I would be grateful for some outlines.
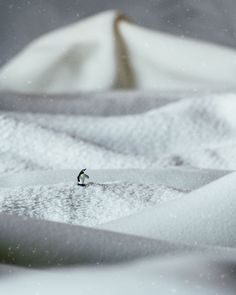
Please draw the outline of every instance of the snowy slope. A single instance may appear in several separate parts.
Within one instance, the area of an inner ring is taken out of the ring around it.
[[[236,169],[236,158],[235,153],[236,139],[235,134],[236,123],[234,112],[236,105],[235,94],[223,94],[213,95],[209,94],[203,97],[183,98],[147,112],[133,115],[110,117],[98,117],[63,115],[29,114],[24,113],[4,112],[0,113],[0,132],[2,136],[0,144],[0,173],[28,170],[51,169],[77,169],[81,167],[97,169],[126,168],[151,169],[170,166],[183,166],[203,168],[232,170]]]

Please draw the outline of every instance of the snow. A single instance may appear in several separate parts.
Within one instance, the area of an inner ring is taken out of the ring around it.
[[[8,168],[5,164],[6,160],[0,162],[0,173],[15,172],[22,170],[57,169],[76,169],[82,167],[97,169],[109,169],[113,168],[120,169],[134,168],[143,169],[152,169],[171,166],[183,166],[203,168],[233,170],[236,166],[236,157],[234,152],[236,144],[235,133],[235,116],[227,110],[235,109],[235,94],[220,94],[216,95],[208,95],[201,98],[185,98],[150,111],[140,114],[112,117],[97,117],[65,115],[25,114],[11,112],[1,112],[0,117],[0,130],[2,138],[0,144],[0,158],[5,159],[5,154],[10,159]]]
[[[150,207],[177,199],[186,194],[175,189],[159,185],[152,185],[124,183],[115,183],[106,184],[90,183],[85,187],[81,187],[73,183],[62,183],[55,185],[48,185],[19,187],[12,189],[0,189],[0,212],[35,218],[60,222],[64,222],[70,224],[76,224],[88,226],[93,226],[120,218],[140,211],[145,208]]]
[[[233,110],[235,106],[235,94],[222,94],[218,93],[195,97],[183,97],[142,113],[123,116],[80,116],[64,114],[52,114],[9,112],[0,112],[0,131],[2,135],[0,145],[1,157],[5,160],[0,162],[0,170],[2,174],[0,181],[2,187],[0,191],[0,212],[17,214],[21,216],[87,226],[100,226],[109,229],[155,238],[164,238],[172,242],[181,241],[192,244],[196,243],[230,246],[234,245],[234,235],[228,239],[224,229],[229,221],[228,229],[235,224],[229,220],[234,207],[232,190],[227,193],[230,186],[224,185],[225,190],[218,189],[208,192],[209,182],[221,183],[222,177],[236,168],[235,148],[236,144],[235,130],[236,122]],[[88,168],[87,172],[91,183],[85,188],[78,187],[75,182],[81,168]],[[191,208],[196,208],[196,199],[202,209],[209,200],[209,208],[198,221],[198,211],[193,215]],[[178,212],[180,220],[169,229],[170,222],[168,218],[172,205],[174,218]],[[211,197],[220,193],[221,210],[215,208]],[[210,212],[210,207],[212,211],[208,231],[204,217]],[[176,234],[182,232],[174,228],[178,225],[186,229],[186,233]],[[189,231],[185,224],[188,214],[191,221]],[[203,230],[192,233],[193,224]],[[200,197],[195,197],[195,189],[200,189]],[[222,210],[226,215],[219,216]],[[213,228],[219,230],[218,236]],[[203,190],[204,184],[208,190]],[[201,226],[197,223],[201,221]]]
[[[235,295],[235,279],[232,271],[230,275],[230,266],[235,260],[232,255],[224,259],[214,257],[213,255],[204,256],[196,254],[191,256],[184,256],[180,255],[139,260],[131,263],[101,266],[90,266],[76,267],[43,269],[45,270],[20,268],[15,266],[3,266],[0,271],[7,276],[1,283],[1,290],[6,294],[17,295],[21,289],[25,295],[31,295],[33,290],[38,294],[47,294],[49,290],[53,290],[54,294],[62,295],[70,290],[70,294],[76,295],[78,292],[89,294],[102,294],[107,295],[111,294],[118,295],[122,294],[124,291],[128,294],[134,294],[141,295],[145,294],[156,295],[157,293],[166,294],[196,295],[203,294],[211,295],[220,294],[224,294]],[[216,261],[218,261],[218,267],[216,268]]]
[[[152,238],[163,238],[167,241],[172,242],[176,242],[194,245],[200,245],[228,247],[236,248],[236,234],[235,230],[236,224],[236,220],[234,217],[236,210],[236,200],[235,196],[236,184],[236,173],[231,173],[192,192],[175,201],[159,207],[155,206],[149,209],[144,210],[140,213],[106,224],[100,226],[100,228]]]

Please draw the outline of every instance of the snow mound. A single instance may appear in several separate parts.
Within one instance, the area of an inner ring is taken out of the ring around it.
[[[82,166],[93,169],[126,169],[130,168],[149,169],[171,166],[185,166],[202,168],[234,170],[236,166],[236,158],[235,154],[236,140],[235,132],[236,122],[234,112],[236,105],[235,94],[225,94],[223,95],[209,95],[201,98],[183,99],[141,114],[114,117],[98,117],[63,115],[29,114],[4,112],[0,113],[0,131],[1,135],[0,150],[0,158],[5,160],[0,162],[0,173],[30,170],[51,169],[55,170],[64,169],[77,169]],[[5,162],[9,162],[9,167]]]
[[[116,183],[104,184],[90,183],[85,187],[80,187],[73,183],[63,183],[55,185],[47,185],[18,187],[10,189],[0,189],[0,212],[15,214],[27,217],[32,217],[41,219],[89,226],[93,226],[114,220],[140,211],[145,208],[165,203],[182,197],[186,193],[175,189],[160,185],[151,185],[124,183]]]

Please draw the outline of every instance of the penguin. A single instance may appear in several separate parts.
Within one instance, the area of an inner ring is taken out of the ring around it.
[[[78,182],[77,185],[84,186],[85,186],[84,182],[86,178],[89,178],[89,176],[85,174],[85,170],[87,169],[82,169],[79,174],[77,178]]]

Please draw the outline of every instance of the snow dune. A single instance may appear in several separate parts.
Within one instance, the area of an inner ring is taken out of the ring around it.
[[[235,130],[236,124],[234,113],[236,102],[234,94],[209,95],[199,98],[183,98],[147,112],[134,115],[121,116],[99,117],[39,114],[33,114],[6,112],[0,113],[0,130],[1,134],[0,151],[0,173],[45,169],[78,169],[78,166],[96,169],[125,169],[129,168],[150,169],[172,166],[184,166],[201,168],[234,170],[236,166],[236,157],[234,152],[236,144]]]
[[[234,174],[228,174],[236,168],[235,148],[236,144],[235,95],[218,93],[197,97],[181,97],[146,112],[123,116],[78,116],[74,115],[9,112],[0,112],[0,131],[2,135],[0,145],[0,157],[5,160],[0,162],[0,170],[2,174],[0,181],[0,211],[4,213],[12,213],[27,217],[90,226],[100,226],[115,231],[184,243],[193,245],[198,244],[235,247],[235,242],[233,209],[234,211]],[[87,167],[91,183],[85,188],[76,187],[76,177],[80,169]]]
[[[194,245],[203,245],[229,247],[236,248],[236,231],[235,233],[236,221],[235,215],[236,209],[236,199],[235,195],[236,187],[236,174],[232,173],[206,185],[199,189],[192,192],[173,202],[171,202],[160,207],[156,206],[150,209],[147,209],[140,213],[101,226],[100,228],[107,229],[114,231],[143,236],[151,238],[163,238],[168,241],[176,242]]]
[[[107,184],[89,183],[86,188],[77,186],[74,182],[70,183],[62,183],[55,185],[44,185],[20,187],[13,189],[0,189],[0,212],[20,215],[21,216],[68,223],[69,224],[76,224],[88,226],[94,226],[141,211],[142,209],[174,200],[184,195],[184,193],[172,188],[159,185],[152,185],[124,183],[113,183]]]

